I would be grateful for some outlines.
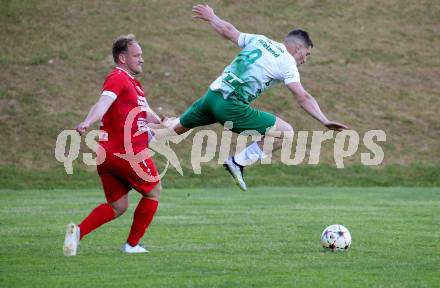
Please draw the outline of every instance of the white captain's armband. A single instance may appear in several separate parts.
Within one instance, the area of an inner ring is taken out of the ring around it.
[[[117,98],[117,94],[113,93],[115,92],[109,91],[103,91],[101,94],[101,96],[107,96],[113,98],[111,99],[115,99]]]

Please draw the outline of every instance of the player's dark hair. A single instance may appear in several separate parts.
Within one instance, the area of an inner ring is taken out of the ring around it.
[[[288,34],[286,38],[294,38],[298,39],[303,42],[306,46],[308,48],[313,48],[313,43],[309,35],[305,30],[299,29],[295,29],[288,33]]]
[[[118,58],[121,53],[123,53],[127,52],[128,48],[129,45],[133,43],[137,43],[137,39],[136,41],[135,36],[136,35],[130,34],[127,35],[119,36],[113,43],[112,51],[113,57],[115,63],[118,64]]]

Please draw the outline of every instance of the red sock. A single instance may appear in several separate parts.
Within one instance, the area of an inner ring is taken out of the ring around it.
[[[94,209],[79,225],[80,229],[80,239],[102,225],[114,219],[115,217],[115,213],[113,209],[110,205],[106,203],[107,204],[101,204]]]
[[[136,246],[139,242],[152,220],[157,210],[158,205],[158,201],[146,198],[143,197],[140,201],[134,213],[133,222],[128,238],[127,243],[132,246]]]

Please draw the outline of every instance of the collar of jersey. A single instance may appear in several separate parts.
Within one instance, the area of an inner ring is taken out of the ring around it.
[[[129,73],[129,72],[124,69],[120,67],[117,67],[115,68],[125,72],[131,79],[132,79],[136,78]]]

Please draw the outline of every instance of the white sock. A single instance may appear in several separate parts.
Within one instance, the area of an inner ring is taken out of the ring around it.
[[[254,142],[251,144],[242,151],[235,155],[234,159],[236,163],[242,166],[247,166],[253,164],[258,160],[262,159],[266,156],[262,150],[260,148],[257,143],[258,142]]]

